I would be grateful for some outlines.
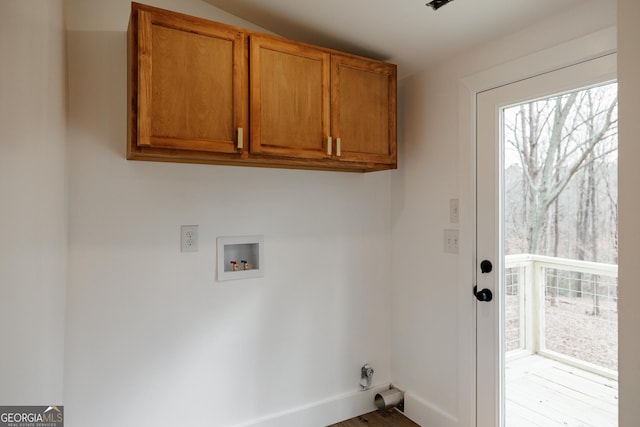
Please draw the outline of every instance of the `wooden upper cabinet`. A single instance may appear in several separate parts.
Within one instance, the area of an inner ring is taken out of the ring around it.
[[[332,54],[331,91],[331,134],[335,141],[335,156],[342,161],[385,164],[395,168],[397,163],[396,146],[397,125],[396,104],[397,73],[395,65],[353,56]]]
[[[364,58],[132,2],[128,34],[128,134],[127,157],[131,159],[352,171],[368,171],[396,168],[396,65]]]
[[[273,37],[252,34],[250,38],[250,82],[251,154],[278,156],[291,158],[314,159],[327,158],[327,140],[329,136],[330,120],[329,112],[330,54],[323,50]]]
[[[130,127],[129,156],[134,158],[140,153],[176,155],[182,151],[194,152],[227,153],[232,158],[241,156],[248,136],[248,81],[247,34],[237,28],[193,17],[133,3],[129,32],[129,65]]]

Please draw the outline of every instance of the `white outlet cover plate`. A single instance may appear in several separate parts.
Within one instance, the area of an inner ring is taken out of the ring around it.
[[[444,230],[444,253],[458,254],[458,230]]]
[[[181,252],[198,252],[198,225],[184,225],[180,227],[181,237]]]

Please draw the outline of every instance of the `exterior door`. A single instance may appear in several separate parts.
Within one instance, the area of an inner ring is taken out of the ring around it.
[[[546,249],[555,236],[556,245],[570,246],[576,241],[575,234],[554,236],[554,222],[565,212],[564,222],[576,224],[581,218],[567,218],[570,206],[584,206],[586,199],[570,199],[554,205],[558,198],[556,192],[578,187],[577,173],[588,163],[582,156],[596,155],[571,143],[563,149],[553,148],[554,141],[563,144],[568,137],[553,134],[553,123],[564,123],[566,129],[580,129],[583,138],[589,138],[607,118],[612,121],[602,138],[610,138],[615,126],[616,112],[609,108],[613,99],[588,100],[589,93],[578,90],[602,85],[615,79],[615,55],[610,55],[480,93],[477,97],[476,279],[477,283],[477,427],[524,427],[530,425],[582,425],[579,420],[554,419],[554,414],[568,414],[560,405],[562,398],[552,390],[523,411],[535,411],[541,408],[548,417],[542,424],[527,415],[517,414],[507,395],[511,392],[507,378],[512,374],[510,360],[522,357],[543,354],[540,364],[555,362],[553,351],[545,351],[545,337],[557,338],[544,327],[545,311],[530,304],[566,304],[578,299],[603,300],[591,306],[594,318],[599,305],[608,310],[617,297],[600,297],[607,284],[576,285],[576,277],[606,277],[606,284],[617,279],[617,267],[611,263],[575,262],[529,252],[541,246],[540,239],[546,239]],[[597,370],[596,363],[589,362],[584,374],[576,374],[577,357],[571,355],[562,360],[563,366],[572,366],[561,374],[569,381],[597,380],[601,378],[613,390],[616,376],[612,369]],[[552,153],[548,161],[533,166],[535,150]],[[527,210],[507,203],[509,194],[521,195]],[[570,103],[576,104],[580,98],[592,109],[576,113],[568,108]],[[516,139],[530,144],[527,148],[514,151],[509,148]],[[523,301],[515,322],[510,304],[515,301]],[[520,245],[522,255],[519,259],[507,253],[511,247]],[[537,100],[547,100],[558,108],[545,110]],[[555,288],[548,284],[540,285],[543,275],[551,275]],[[570,172],[569,164],[578,165],[572,179],[562,182]],[[531,388],[519,391],[525,399],[537,392]],[[531,286],[514,290],[513,285],[527,281]],[[604,426],[614,425],[601,420],[592,425]],[[568,268],[570,272],[566,281],[560,272]],[[511,225],[512,217],[519,217],[523,222]],[[528,163],[532,167],[529,172],[522,173]],[[513,324],[517,326],[515,333],[507,329]],[[538,283],[537,291],[532,289],[532,283]],[[567,164],[558,163],[559,158],[566,160]],[[519,340],[515,350],[512,340]],[[589,114],[599,119],[588,120]],[[570,285],[557,285],[564,280]],[[524,112],[528,107],[531,113],[527,116]],[[589,288],[593,295],[587,295]]]

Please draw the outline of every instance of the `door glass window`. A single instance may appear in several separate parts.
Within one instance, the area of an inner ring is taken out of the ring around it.
[[[503,157],[502,221],[503,233],[503,325],[505,420],[506,427],[568,425],[602,427],[617,426],[617,258],[617,83],[608,83],[501,108],[501,138]]]

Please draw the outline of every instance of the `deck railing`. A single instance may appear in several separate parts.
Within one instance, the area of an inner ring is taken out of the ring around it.
[[[505,349],[509,358],[530,354],[540,354],[617,380],[617,311],[618,289],[617,285],[618,267],[614,265],[527,254],[507,256],[505,260],[504,288],[505,292],[504,316],[505,324]]]

